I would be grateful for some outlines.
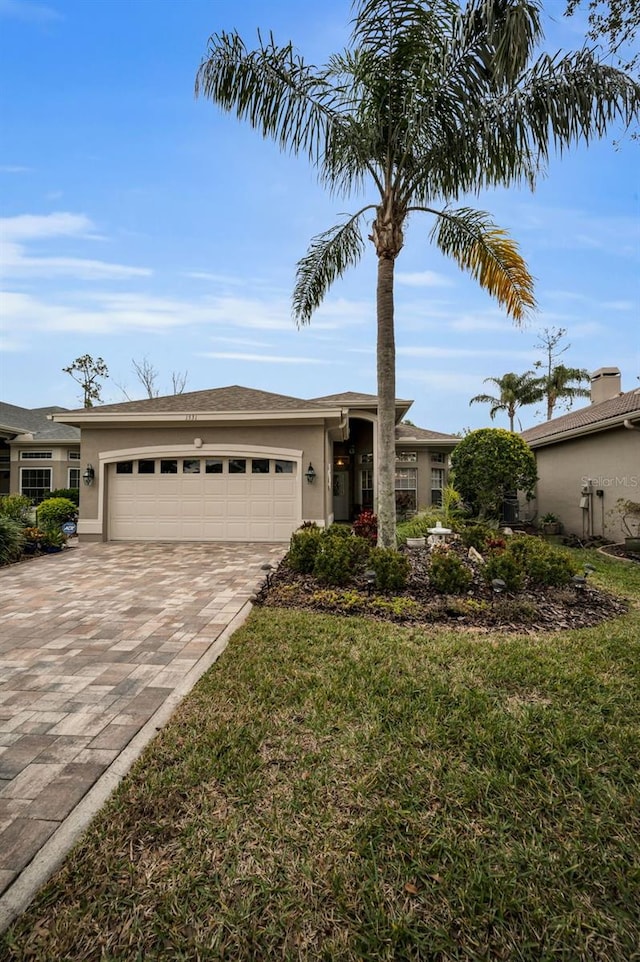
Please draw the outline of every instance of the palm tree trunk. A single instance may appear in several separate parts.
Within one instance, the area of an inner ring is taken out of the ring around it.
[[[376,466],[377,482],[378,546],[396,548],[395,464],[395,346],[394,323],[394,276],[395,258],[383,255],[378,257],[377,300],[377,373],[378,395],[378,462]]]

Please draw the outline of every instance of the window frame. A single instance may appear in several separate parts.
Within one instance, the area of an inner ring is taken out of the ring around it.
[[[41,450],[39,451],[35,450],[33,451],[20,451],[20,460],[53,460],[53,451]]]
[[[20,493],[25,495],[33,500],[35,504],[39,504],[52,489],[52,477],[53,471],[52,467],[20,467]],[[49,478],[48,486],[35,484],[29,485],[24,484],[24,472],[48,472]],[[42,497],[32,494],[27,494],[25,488],[32,490],[42,489],[43,493]]]

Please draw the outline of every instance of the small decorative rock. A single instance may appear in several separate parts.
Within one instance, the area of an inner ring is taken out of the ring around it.
[[[425,546],[425,536],[421,536],[423,537],[407,538],[406,543],[408,548],[420,548]]]
[[[504,535],[511,536],[513,535],[513,531],[509,526],[502,528],[502,532]]]
[[[482,564],[484,563],[484,559],[482,555],[471,545],[468,552],[468,557],[470,561]]]

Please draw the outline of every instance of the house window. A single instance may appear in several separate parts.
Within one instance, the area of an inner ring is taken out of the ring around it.
[[[200,459],[183,459],[183,474],[200,474]]]
[[[69,450],[67,454],[68,461],[69,460],[80,460],[80,451],[74,450]]]
[[[80,477],[81,473],[80,468],[74,468],[68,468],[68,487],[71,489],[80,489]]]
[[[155,460],[149,459],[138,460],[138,474],[155,474]]]
[[[207,459],[205,462],[205,474],[223,474],[223,463],[222,459],[215,458],[213,459]]]
[[[361,464],[373,464],[373,453],[368,452],[360,455],[359,459]]]
[[[23,460],[52,459],[52,451],[22,451],[20,454],[20,459]]]
[[[438,506],[442,504],[442,491],[445,485],[445,472],[444,468],[431,468],[431,505]]]
[[[20,487],[21,494],[25,495],[30,498],[38,505],[51,491],[51,468],[37,469],[31,469],[21,468]]]
[[[228,469],[230,474],[246,474],[246,459],[234,459],[230,458],[228,464]]]
[[[274,462],[276,474],[293,474],[294,462],[286,460],[275,460]]]
[[[252,465],[251,469],[253,474],[269,474],[269,459],[257,459],[253,458],[252,461]]]
[[[445,454],[443,453],[436,452],[431,454],[431,460],[433,463],[444,464],[445,462]]]
[[[409,463],[417,463],[417,452],[413,451],[397,451],[396,454],[396,462]]]
[[[417,468],[398,468],[395,473],[395,490],[396,510],[399,517],[405,517],[409,514],[417,510]]]
[[[133,461],[125,461],[121,462],[116,462],[116,474],[133,474]]]
[[[361,503],[363,508],[371,509],[373,506],[373,471],[370,469],[365,469],[360,472],[361,494]]]

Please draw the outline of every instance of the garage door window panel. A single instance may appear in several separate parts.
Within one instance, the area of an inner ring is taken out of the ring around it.
[[[200,459],[183,459],[183,473],[191,475],[195,474],[199,474],[201,470]]]
[[[207,459],[205,462],[205,474],[223,474],[223,463],[222,459],[214,458],[216,459]]]
[[[228,462],[228,466],[229,474],[246,474],[246,459],[242,459],[230,458]]]
[[[178,473],[178,464],[177,459],[161,459],[160,464],[160,473],[167,475],[174,475]]]
[[[128,475],[133,473],[133,461],[122,461],[116,463],[116,473],[119,474]]]
[[[253,474],[269,474],[270,468],[270,464],[269,459],[257,459],[253,458],[252,461],[252,465],[251,469]]]
[[[143,474],[147,475],[155,473],[155,467],[156,465],[155,460],[144,459],[138,461],[138,474]]]
[[[294,473],[295,462],[284,460],[277,459],[274,461],[275,473],[278,474],[288,474],[290,475]]]

